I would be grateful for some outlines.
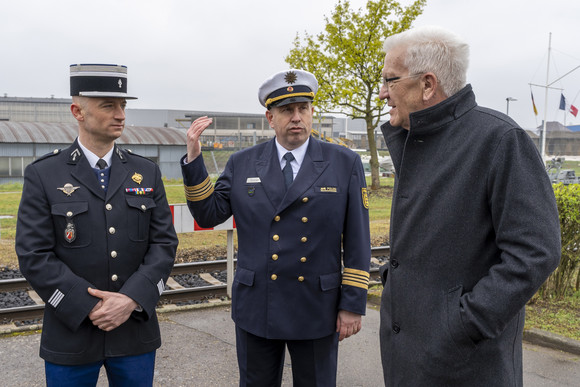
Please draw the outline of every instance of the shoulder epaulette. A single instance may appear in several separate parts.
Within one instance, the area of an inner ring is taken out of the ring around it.
[[[36,163],[40,161],[48,158],[59,154],[60,152],[61,154],[61,149],[55,149],[54,151],[50,152],[39,157],[31,163],[33,164]]]
[[[124,149],[119,147],[116,149],[118,149],[126,154],[128,154],[132,156],[136,156],[147,160],[151,162],[155,162],[154,161],[147,157],[133,152],[133,151],[129,149]]]

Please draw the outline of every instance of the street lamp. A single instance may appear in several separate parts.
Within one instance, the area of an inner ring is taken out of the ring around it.
[[[506,100],[507,104],[506,111],[506,115],[510,116],[509,115],[509,105],[510,101],[517,101],[517,99],[511,97],[507,97]]]

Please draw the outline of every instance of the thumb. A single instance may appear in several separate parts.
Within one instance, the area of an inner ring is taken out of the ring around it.
[[[103,298],[104,296],[103,292],[97,289],[94,289],[90,287],[88,289],[88,293],[94,297]]]

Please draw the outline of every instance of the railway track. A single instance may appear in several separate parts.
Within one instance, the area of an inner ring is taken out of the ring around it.
[[[188,263],[175,264],[168,281],[166,290],[161,294],[160,304],[164,305],[169,304],[189,303],[197,301],[227,297],[227,284],[212,277],[209,273],[226,270],[227,260],[217,260],[213,261],[204,261]],[[44,305],[24,278],[0,280],[0,292],[27,291],[32,300],[37,300],[36,304],[9,308],[0,308],[0,321],[20,321],[41,319],[43,315]],[[174,277],[185,274],[199,274],[208,284],[207,286],[185,287],[179,284]],[[389,256],[389,246],[372,247],[371,255],[375,258]],[[370,274],[371,283],[376,283],[379,279],[377,260],[375,265],[371,265]]]

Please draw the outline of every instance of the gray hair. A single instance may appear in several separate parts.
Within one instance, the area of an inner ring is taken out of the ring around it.
[[[466,84],[466,77],[469,60],[469,45],[456,35],[442,28],[434,26],[424,26],[405,31],[401,33],[387,37],[382,48],[386,52],[395,47],[406,46],[406,54],[404,64],[411,74],[420,74],[431,72],[436,76],[444,94],[449,97],[461,90]]]

